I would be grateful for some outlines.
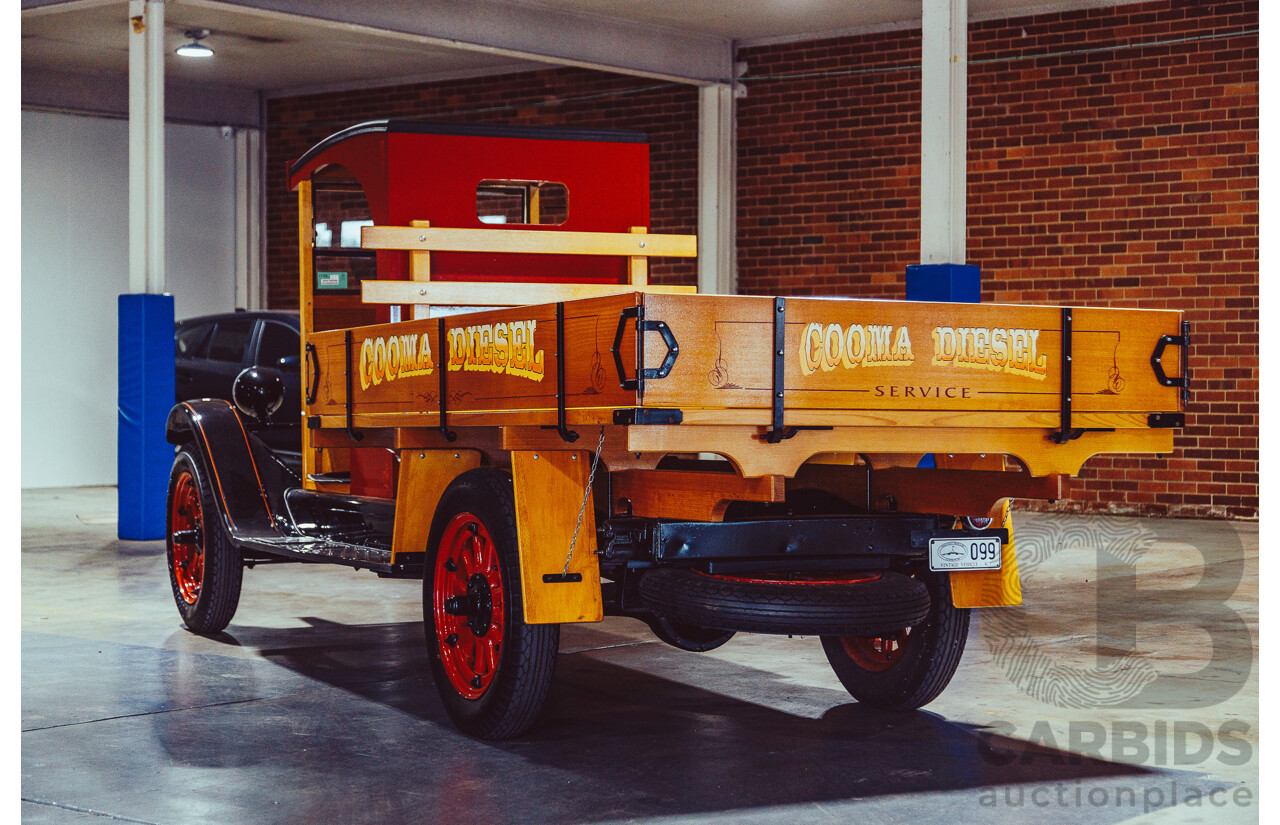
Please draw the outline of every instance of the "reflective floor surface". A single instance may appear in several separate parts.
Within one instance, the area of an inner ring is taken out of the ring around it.
[[[528,735],[500,744],[473,741],[451,728],[430,682],[422,645],[421,584],[322,566],[276,565],[247,570],[239,612],[224,635],[204,639],[183,630],[168,586],[163,543],[116,540],[114,488],[25,491],[23,494],[22,788],[24,821],[35,823],[425,823],[499,825],[506,823],[1155,822],[1257,822],[1257,525],[1017,514],[1025,606],[976,612],[964,662],[948,690],[924,711],[896,715],[859,706],[839,685],[814,638],[740,636],[712,654],[684,653],[660,643],[638,622],[622,619],[564,628],[552,697],[539,724]]]

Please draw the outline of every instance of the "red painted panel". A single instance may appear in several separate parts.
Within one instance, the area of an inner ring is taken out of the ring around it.
[[[405,225],[412,220],[426,220],[439,227],[503,229],[480,223],[476,211],[476,188],[483,180],[519,180],[552,181],[566,184],[569,199],[568,220],[561,226],[520,226],[539,231],[627,232],[631,226],[649,226],[648,144],[397,133],[389,135],[390,215],[393,225]],[[576,256],[534,256],[433,253],[432,278],[443,281],[527,279],[531,281],[616,283],[626,279],[625,259]],[[388,271],[379,275],[386,278],[405,275]]]
[[[350,453],[350,462],[351,478],[350,490],[353,495],[367,496],[383,498],[395,498],[396,477],[394,455],[389,449],[377,447],[351,448]]]

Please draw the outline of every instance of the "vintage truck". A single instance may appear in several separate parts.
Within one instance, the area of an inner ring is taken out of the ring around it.
[[[650,256],[696,256],[695,237],[649,234],[649,144],[641,134],[378,120],[351,127],[319,143],[289,167],[288,185],[297,192],[304,393],[301,421],[279,411],[282,384],[270,368],[247,369],[237,381],[233,400],[189,401],[172,408],[166,435],[176,448],[168,501],[168,557],[173,595],[187,628],[203,635],[223,631],[236,611],[244,569],[269,561],[327,562],[422,581],[425,634],[434,683],[452,720],[467,734],[495,740],[523,733],[538,717],[555,668],[560,625],[625,615],[646,622],[662,641],[690,651],[711,651],[739,631],[818,636],[836,675],[858,701],[889,709],[921,708],[946,688],[964,649],[971,608],[1020,604],[1021,596],[1008,503],[1011,498],[1056,499],[1063,481],[1096,453],[1170,453],[1186,400],[1188,330],[1178,311],[695,294],[693,288],[649,284]],[[301,463],[273,454],[258,434],[281,425],[302,427]]]

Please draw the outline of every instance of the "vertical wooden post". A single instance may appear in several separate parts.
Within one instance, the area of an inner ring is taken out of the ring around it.
[[[643,286],[648,284],[648,256],[631,256],[629,259],[629,284],[636,286]],[[640,227],[634,226],[629,230],[634,234],[648,234],[647,227]]]
[[[410,259],[409,276],[411,281],[420,282],[426,282],[431,280],[430,260],[430,251],[410,251]],[[411,318],[416,319],[430,317],[430,304],[414,304],[411,310]],[[410,222],[411,226],[417,228],[427,228],[431,225],[429,221],[419,221],[415,220]]]
[[[302,380],[304,399],[301,423],[303,488],[314,489],[314,483],[309,480],[309,476],[316,472],[316,455],[312,445],[311,431],[305,423],[311,409],[305,404],[305,397],[311,378],[308,374],[309,364],[306,353],[306,345],[314,329],[314,238],[312,184],[311,180],[304,180],[298,186],[298,213],[299,297]]]

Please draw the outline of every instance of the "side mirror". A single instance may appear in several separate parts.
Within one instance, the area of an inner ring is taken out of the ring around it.
[[[285,393],[284,379],[277,370],[267,367],[254,366],[243,370],[235,379],[232,389],[232,400],[239,411],[261,423],[266,423],[269,418],[283,404]]]

